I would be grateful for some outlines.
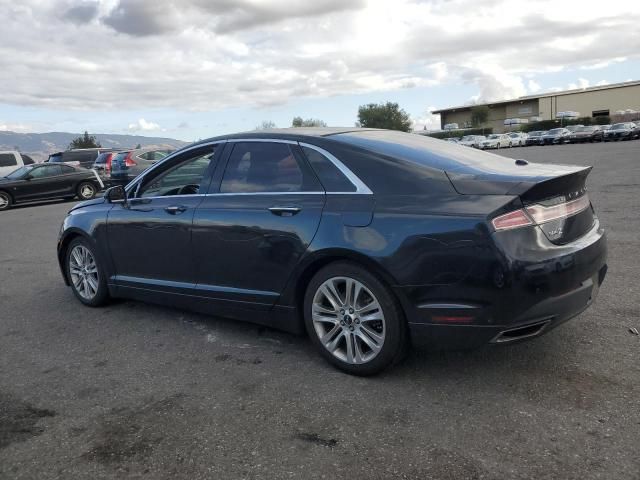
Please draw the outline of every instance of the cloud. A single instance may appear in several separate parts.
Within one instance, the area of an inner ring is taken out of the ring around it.
[[[50,0],[24,0],[8,3],[0,15],[4,21],[0,54],[0,103],[56,109],[112,110],[175,109],[182,111],[211,111],[232,107],[269,107],[304,97],[322,97],[445,85],[473,87],[473,101],[493,101],[534,92],[539,85],[530,78],[545,72],[600,65],[611,61],[611,51],[629,63],[640,58],[640,35],[629,34],[621,41],[619,32],[636,32],[640,13],[634,1],[615,1],[604,10],[596,4],[572,1],[490,0],[480,6],[473,0],[424,1],[340,0]]]
[[[0,121],[0,131],[7,132],[12,132],[21,133],[33,131],[33,126],[19,123],[3,122]]]
[[[433,106],[429,106],[424,113],[415,118],[412,118],[412,126],[413,130],[417,131],[422,130],[439,130],[441,126],[440,114],[433,114],[430,112],[437,109]]]
[[[70,7],[63,13],[63,18],[73,23],[80,24],[89,23],[97,17],[99,12],[99,3],[96,1],[88,1],[90,2],[81,3]]]
[[[583,78],[579,78],[577,82],[573,82],[569,84],[568,89],[569,87],[569,90],[581,89],[585,89],[589,87],[590,86],[590,82],[586,79]]]
[[[529,92],[532,92],[530,93],[534,94],[538,92],[542,89],[541,88],[540,84],[535,81],[531,79],[530,79],[527,84]]]
[[[133,132],[138,131],[156,131],[161,129],[160,125],[156,123],[147,121],[143,118],[141,118],[136,122],[128,125],[128,130]]]

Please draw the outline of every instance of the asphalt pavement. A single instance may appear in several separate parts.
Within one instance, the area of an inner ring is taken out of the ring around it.
[[[122,478],[179,479],[303,479],[630,479],[640,479],[640,337],[629,330],[640,327],[640,140],[636,142],[500,149],[499,155],[533,161],[594,165],[588,184],[589,193],[609,238],[609,272],[594,306],[548,335],[519,345],[449,353],[412,352],[403,363],[374,378],[355,378],[335,370],[318,356],[307,339],[243,323],[122,300],[100,309],[82,307],[62,281],[54,252],[60,223],[73,201],[17,208],[0,214],[0,479],[101,479]]]

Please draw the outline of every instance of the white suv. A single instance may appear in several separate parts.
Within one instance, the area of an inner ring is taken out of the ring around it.
[[[529,136],[525,133],[519,132],[512,132],[507,135],[511,138],[512,146],[523,146],[526,144],[526,140]]]
[[[21,153],[17,151],[0,151],[0,178],[4,177],[12,172],[25,165],[29,165],[36,163],[30,157]]]

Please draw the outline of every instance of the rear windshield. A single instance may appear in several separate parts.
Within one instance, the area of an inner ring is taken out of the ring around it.
[[[108,157],[113,154],[110,152],[104,152],[106,153],[102,153],[96,158],[95,163],[96,164],[106,164],[107,162]]]
[[[564,129],[560,128],[555,128],[557,129],[552,129],[547,132],[547,134],[552,135],[558,134],[563,132]]]
[[[451,172],[462,172],[471,174],[494,173],[504,174],[513,173],[522,174],[522,168],[517,166],[514,162],[507,162],[504,157],[486,153],[474,149],[460,148],[455,145],[422,135],[391,131],[362,130],[328,136],[328,138],[366,149],[398,160],[403,160],[426,167]]]

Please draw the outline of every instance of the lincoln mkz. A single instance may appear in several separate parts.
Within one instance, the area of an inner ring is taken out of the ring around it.
[[[374,129],[292,129],[246,133],[213,138],[185,147],[150,167],[127,185],[112,187],[104,196],[75,206],[63,222],[58,244],[58,256],[64,279],[81,303],[97,307],[115,296],[157,303],[308,334],[319,351],[330,363],[352,374],[371,375],[401,359],[410,344],[433,349],[459,349],[506,344],[537,337],[584,311],[594,300],[606,273],[606,238],[584,186],[591,167],[527,163],[417,135]]]

